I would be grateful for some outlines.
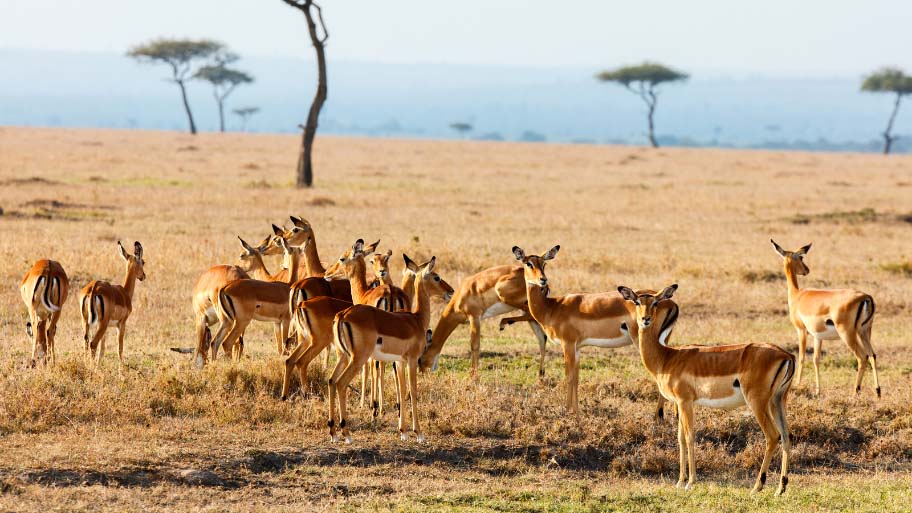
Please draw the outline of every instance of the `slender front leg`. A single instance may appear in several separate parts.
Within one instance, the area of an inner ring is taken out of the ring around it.
[[[418,414],[418,406],[417,371],[418,367],[416,358],[408,360],[409,386],[409,391],[411,399],[412,429],[416,434],[418,443],[425,443],[425,438],[419,427]]]
[[[802,377],[802,373],[805,357],[807,341],[807,331],[803,328],[797,328],[798,338],[798,343],[797,366],[795,378],[795,386],[800,385]]]
[[[479,362],[480,354],[481,321],[479,316],[475,315],[469,317],[470,329],[471,366],[472,377],[477,377],[478,366]]]
[[[545,374],[544,368],[546,353],[547,337],[541,326],[536,321],[533,320],[529,321],[529,325],[537,339],[539,346],[540,357],[539,360],[539,377],[543,378]]]
[[[564,356],[567,393],[566,407],[567,411],[575,416],[578,424],[582,421],[579,412],[577,395],[578,383],[579,363],[577,360],[576,348],[575,343],[562,341],[562,347]]]
[[[334,420],[335,416],[335,404],[337,400],[337,391],[336,384],[339,378],[350,361],[345,354],[340,353],[335,367],[331,376],[328,381],[328,396],[329,416],[328,425],[330,432],[332,442],[338,442]]]
[[[822,341],[814,336],[814,342],[813,347],[814,351],[813,358],[813,363],[815,375],[815,393],[818,397],[820,393],[819,366],[819,362],[821,350]]]
[[[405,369],[406,363],[403,361],[393,363],[396,376],[398,390],[397,394],[398,398],[397,404],[398,416],[398,427],[400,434],[400,439],[403,441],[409,439],[404,429],[404,421],[403,412],[405,408],[404,402],[406,397],[407,391]]]
[[[684,429],[684,433],[687,449],[688,471],[688,481],[685,490],[690,490],[695,482],[695,460],[694,456],[695,450],[695,433],[693,403],[687,401],[679,404],[679,414],[683,424]]]
[[[677,420],[678,426],[679,461],[679,479],[676,484],[676,488],[683,488],[685,485],[687,466],[686,454],[687,448],[687,444],[682,416],[680,410],[680,406],[678,406]]]

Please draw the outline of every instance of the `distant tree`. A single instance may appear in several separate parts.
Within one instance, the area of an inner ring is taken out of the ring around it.
[[[260,111],[259,107],[245,107],[239,108],[233,110],[234,113],[242,119],[241,131],[246,131],[246,127],[248,119],[253,115]]]
[[[315,49],[318,69],[318,81],[317,90],[309,111],[306,125],[299,125],[303,132],[302,141],[297,167],[296,182],[296,187],[311,187],[313,182],[313,173],[311,156],[314,139],[317,131],[319,115],[323,105],[327,98],[327,74],[324,47],[329,36],[322,15],[321,7],[312,0],[281,0],[286,4],[300,10],[305,16],[311,41]],[[322,35],[318,32],[315,19],[319,21]]]
[[[214,59],[213,63],[202,67],[197,70],[193,78],[209,82],[213,87],[213,95],[217,103],[219,115],[220,131],[225,132],[224,105],[226,99],[234,90],[239,85],[253,82],[253,77],[246,73],[227,66],[239,59],[238,55],[228,52],[219,52]]]
[[[613,70],[600,72],[595,78],[603,82],[612,82],[620,84],[643,100],[648,109],[648,138],[653,147],[658,147],[654,131],[654,116],[659,92],[656,88],[661,84],[687,80],[688,74],[677,71],[660,64],[651,62],[645,62],[638,65],[626,66]]]
[[[519,140],[523,142],[546,142],[547,139],[545,135],[535,131],[529,130],[525,130],[520,136]]]
[[[196,134],[197,130],[188,100],[185,83],[191,76],[192,63],[198,60],[205,59],[225,48],[221,43],[209,40],[185,40],[158,39],[133,47],[127,52],[128,56],[136,59],[141,62],[157,62],[169,65],[172,70],[172,76],[170,80],[179,86],[183,103],[188,119],[191,134]]]
[[[465,122],[453,122],[448,126],[459,134],[461,138],[465,138],[466,134],[473,129],[473,125],[469,123]]]
[[[900,107],[901,100],[904,95],[912,94],[912,76],[905,74],[901,69],[888,67],[884,67],[876,71],[865,78],[861,87],[861,91],[880,93],[896,93],[894,106],[883,135],[884,141],[883,154],[889,154],[893,143],[899,136],[892,136],[892,128]]]

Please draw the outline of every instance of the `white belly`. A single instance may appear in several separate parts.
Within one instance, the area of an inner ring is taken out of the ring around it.
[[[810,335],[818,340],[836,340],[841,339],[834,325],[825,324],[825,330],[821,332],[815,332],[809,331]]]
[[[380,350],[378,345],[374,350],[371,356],[374,360],[378,361],[387,362],[400,362],[404,361],[403,355],[385,353]]]
[[[740,387],[733,387],[733,394],[727,397],[711,399],[702,398],[695,401],[695,404],[717,409],[733,409],[745,405],[746,403],[745,399]]]
[[[588,338],[581,341],[578,346],[581,347],[585,347],[589,346],[603,348],[617,348],[632,344],[633,340],[626,334],[624,334],[617,338]]]
[[[482,319],[486,319],[507,313],[515,310],[515,308],[502,302],[497,302],[490,306],[482,315]]]

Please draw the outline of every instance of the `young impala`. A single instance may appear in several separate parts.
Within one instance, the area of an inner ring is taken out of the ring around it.
[[[142,281],[147,277],[144,268],[143,249],[139,241],[134,242],[134,253],[130,255],[118,240],[119,253],[126,264],[126,271],[123,285],[113,285],[107,282],[94,280],[85,286],[80,292],[79,300],[84,328],[85,349],[90,356],[95,358],[96,368],[103,357],[105,346],[104,337],[110,323],[114,322],[118,330],[118,347],[119,369],[123,367],[123,344],[126,322],[130,316],[133,308],[132,301],[136,280]],[[89,334],[92,327],[96,328],[94,336],[90,339]]]
[[[411,400],[412,428],[420,444],[425,439],[419,428],[417,408],[418,395],[417,384],[417,372],[419,360],[430,341],[431,332],[428,328],[430,317],[430,293],[442,294],[441,279],[434,271],[436,258],[432,258],[427,265],[418,270],[412,312],[389,312],[367,305],[355,305],[339,313],[334,322],[335,344],[340,358],[329,380],[330,432],[332,441],[337,441],[334,410],[337,401],[340,413],[339,427],[346,442],[351,443],[350,430],[347,421],[347,388],[355,374],[370,359],[397,362],[396,373],[398,387],[400,439],[407,439],[404,424],[404,402],[407,392]],[[406,370],[408,374],[408,385],[406,385]]]
[[[521,248],[513,246],[514,257],[523,263],[529,311],[551,339],[562,346],[567,384],[566,408],[580,420],[578,393],[580,350],[584,347],[617,348],[633,344],[636,339],[638,331],[634,313],[621,296],[615,293],[577,294],[554,297],[547,296],[548,280],[545,274],[545,265],[556,256],[561,246],[556,246],[543,255],[526,255]],[[660,340],[665,344],[673,329],[678,316],[678,306],[668,300],[660,307]],[[663,401],[660,396],[656,416],[663,417]]]
[[[661,330],[657,321],[661,316],[662,305],[668,303],[678,286],[671,285],[658,294],[635,292],[627,287],[617,287],[620,294],[635,308],[640,354],[646,368],[656,381],[661,395],[676,404],[678,409],[678,434],[680,469],[677,486],[691,488],[695,480],[694,450],[695,446],[694,405],[725,409],[731,409],[748,404],[766,438],[766,449],[753,491],[760,491],[765,483],[771,459],[780,440],[782,444],[782,464],[780,482],[776,495],[784,493],[788,483],[788,467],[790,440],[785,410],[792,377],[795,371],[795,359],[793,355],[772,344],[737,344],[717,346],[688,346],[668,347],[660,342]]]
[[[30,269],[21,282],[20,291],[22,299],[28,309],[29,319],[26,325],[26,331],[32,342],[32,352],[31,363],[39,362],[43,364],[47,363],[49,356],[52,364],[56,363],[55,341],[56,327],[61,314],[61,309],[67,298],[69,285],[69,280],[62,266],[58,262],[46,259],[37,261]]]
[[[797,275],[808,275],[810,271],[803,259],[811,247],[811,243],[796,251],[786,251],[771,239],[776,253],[783,258],[788,289],[789,318],[798,333],[798,366],[795,381],[800,386],[808,332],[814,339],[813,363],[815,374],[816,393],[821,392],[818,366],[822,340],[843,340],[857,359],[857,372],[855,384],[856,393],[860,392],[866,359],[870,364],[873,372],[875,389],[878,399],[881,395],[875,352],[871,344],[871,332],[875,310],[875,304],[872,296],[856,290],[846,289],[823,290],[819,289],[799,289]]]
[[[523,315],[501,321],[501,329],[506,324],[522,321],[528,322],[539,343],[539,375],[544,377],[544,365],[547,337],[537,322],[528,316],[527,298],[522,266],[504,265],[484,270],[464,280],[446,306],[434,331],[432,342],[422,362],[422,370],[436,370],[441,352],[445,343],[456,327],[468,321],[470,328],[470,343],[472,376],[476,376],[480,356],[481,328],[481,320],[520,310]]]
[[[272,322],[278,351],[280,355],[285,351],[289,330],[291,315],[289,308],[289,298],[290,286],[288,282],[252,280],[236,280],[219,289],[216,309],[220,325],[211,347],[212,354],[211,359],[215,361],[220,345],[226,352],[230,352],[236,361],[243,355],[243,347],[236,343],[252,320]],[[288,245],[283,237],[279,237],[278,244],[283,248],[286,267],[289,272],[286,276],[294,276],[297,270],[300,252],[299,248]]]

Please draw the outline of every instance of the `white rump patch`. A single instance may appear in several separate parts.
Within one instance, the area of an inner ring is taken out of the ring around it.
[[[610,338],[606,339],[602,338],[588,338],[581,341],[578,345],[578,347],[585,347],[589,346],[603,348],[617,348],[632,344],[633,341],[627,332],[623,332],[622,336],[617,338]]]
[[[507,313],[517,309],[502,302],[497,302],[488,308],[482,315],[482,319],[486,319]]]

